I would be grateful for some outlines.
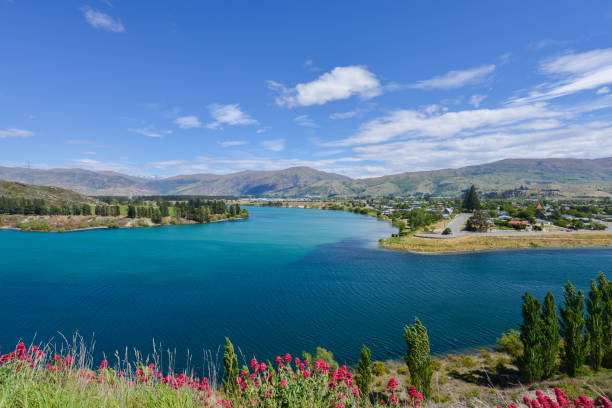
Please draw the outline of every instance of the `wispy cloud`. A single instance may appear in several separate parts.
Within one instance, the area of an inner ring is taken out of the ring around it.
[[[597,90],[596,94],[600,95],[602,94],[606,94],[610,92],[610,90],[608,86],[605,86]]]
[[[284,150],[286,140],[282,138],[281,139],[265,140],[260,143],[262,147],[266,149],[271,151],[278,152]]]
[[[512,103],[526,103],[553,99],[587,90],[593,90],[612,83],[612,48],[599,49],[581,53],[572,53],[544,61],[540,67],[541,72],[558,79],[558,81],[540,84],[527,97],[513,98]]]
[[[208,106],[211,115],[216,121],[206,124],[206,127],[212,129],[220,129],[224,124],[232,126],[257,124],[258,122],[249,115],[241,110],[239,104],[229,104],[225,105],[217,104],[212,104]]]
[[[17,137],[22,138],[34,136],[34,133],[31,131],[22,129],[14,128],[6,128],[8,129],[0,130],[0,138],[6,138]]]
[[[496,65],[490,64],[466,70],[456,70],[450,71],[443,75],[434,77],[430,79],[420,81],[410,86],[412,88],[430,90],[439,89],[446,90],[459,88],[469,84],[472,84],[484,81],[495,69]]]
[[[269,88],[278,93],[275,99],[277,105],[290,107],[301,106],[322,105],[335,100],[346,99],[356,95],[363,99],[367,99],[382,94],[382,88],[380,82],[375,75],[362,66],[346,66],[344,67],[336,67],[330,72],[322,74],[320,77],[310,82],[300,83],[294,87],[289,89],[277,82],[273,81],[267,82]]]
[[[294,118],[294,122],[299,126],[306,127],[319,127],[319,125],[312,119],[307,115],[301,115]]]
[[[170,134],[173,132],[170,130],[158,130],[151,126],[147,127],[133,128],[128,128],[128,131],[135,133],[136,133],[149,137],[157,138],[161,138],[165,136],[166,135]]]
[[[476,108],[478,108],[483,101],[487,98],[487,95],[475,94],[470,97],[469,103]]]
[[[89,7],[84,7],[82,10],[84,14],[85,19],[88,24],[95,28],[113,32],[124,32],[125,29],[121,20],[114,18],[109,15],[96,10]]]
[[[356,111],[351,111],[343,112],[333,113],[329,115],[329,118],[333,120],[342,119],[346,119],[351,118],[356,116],[360,113],[359,112],[355,110]]]
[[[202,124],[200,120],[196,116],[192,115],[187,115],[189,116],[184,116],[176,118],[173,122],[179,126],[179,127],[183,129],[187,129],[200,128]]]
[[[348,146],[362,144],[372,144],[384,142],[400,136],[407,137],[432,137],[436,138],[454,136],[460,136],[462,132],[475,130],[484,127],[496,127],[504,125],[514,124],[531,119],[538,119],[554,117],[559,115],[559,113],[549,110],[545,104],[539,103],[531,105],[508,107],[496,109],[479,109],[454,112],[437,113],[429,113],[425,111],[409,110],[396,110],[385,116],[363,124],[355,135],[338,141],[326,143],[330,146]]]
[[[233,140],[228,141],[218,141],[217,143],[222,147],[230,147],[244,145],[248,144],[248,142],[247,141],[239,140]]]

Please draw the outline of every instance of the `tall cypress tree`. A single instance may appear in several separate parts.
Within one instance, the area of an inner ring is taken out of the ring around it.
[[[229,397],[233,396],[237,391],[237,381],[239,374],[239,369],[237,356],[234,351],[234,347],[229,338],[226,337],[226,343],[224,347],[223,363],[224,365],[224,373],[223,386],[226,393]]]
[[[431,378],[433,374],[433,367],[430,355],[430,345],[427,330],[422,324],[419,319],[415,317],[415,324],[406,326],[404,335],[408,350],[404,360],[408,366],[413,385],[427,398],[431,396]]]
[[[520,338],[523,345],[523,353],[519,360],[519,366],[522,376],[526,382],[531,383],[538,381],[542,378],[543,357],[541,339],[542,330],[541,329],[542,323],[540,317],[540,302],[535,299],[527,291],[523,297],[522,313],[523,321],[520,327]]]
[[[590,290],[586,300],[587,316],[586,322],[588,351],[588,364],[597,372],[601,367],[605,351],[604,325],[603,304],[602,306],[603,294],[596,282],[592,279]]]
[[[608,281],[604,273],[600,271],[598,278],[598,286],[602,293],[602,302],[603,322],[602,326],[603,330],[604,356],[603,361],[603,365],[608,368],[612,368],[612,281]]]
[[[561,310],[561,333],[565,344],[562,359],[562,364],[566,373],[572,377],[576,376],[585,363],[587,351],[584,335],[585,324],[584,313],[584,295],[582,291],[577,291],[569,280],[564,289],[564,306]]]
[[[481,207],[480,203],[476,189],[473,184],[470,189],[467,191],[463,201],[462,207],[469,211],[479,210]]]
[[[558,371],[558,359],[560,340],[560,330],[556,305],[554,295],[549,291],[546,296],[544,302],[541,319],[542,323],[541,329],[542,359],[542,374],[543,378],[550,378]]]
[[[358,363],[358,367],[357,374],[355,378],[355,381],[360,392],[361,397],[365,402],[369,401],[369,396],[372,379],[372,373],[371,352],[367,346],[363,344],[361,351],[360,358]]]

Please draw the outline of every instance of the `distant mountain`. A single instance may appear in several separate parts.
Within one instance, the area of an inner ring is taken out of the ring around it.
[[[80,203],[95,204],[99,202],[87,196],[73,191],[57,187],[31,185],[22,183],[0,180],[0,197],[31,199],[43,199],[51,203],[59,203],[63,202],[74,203]]]
[[[374,196],[428,194],[438,196],[456,196],[474,183],[482,191],[502,191],[521,187],[539,191],[557,191],[565,195],[612,196],[612,158],[592,159],[508,159],[485,164],[454,169],[412,172],[373,178],[353,179],[337,174],[323,172],[307,167],[296,167],[275,171],[246,171],[224,175],[206,174],[183,175],[162,179],[154,180],[111,172],[98,172],[80,169],[35,170],[22,168],[0,167],[0,179],[16,181],[32,184],[63,187],[90,195],[152,195],[157,194],[266,196],[289,197],[310,195],[326,197],[341,196]]]
[[[485,164],[460,168],[405,173],[380,177],[336,182],[321,182],[289,192],[298,195],[312,194],[333,195],[349,195],[372,196],[428,194],[436,196],[451,196],[459,194],[473,184],[483,191],[499,191],[524,187],[530,190],[556,190],[567,195],[612,196],[612,158],[590,160],[586,159],[507,159]]]
[[[308,167],[296,167],[274,171],[246,171],[225,175],[203,174],[184,175],[156,180],[130,176],[113,172],[97,172],[80,169],[59,169],[43,170],[8,167],[0,167],[0,179],[39,185],[56,186],[67,188],[89,195],[143,195],[166,194],[201,195],[234,195],[238,196],[251,195],[268,195],[281,194],[293,188],[301,188],[314,183],[326,180],[351,180],[341,175],[319,171]]]

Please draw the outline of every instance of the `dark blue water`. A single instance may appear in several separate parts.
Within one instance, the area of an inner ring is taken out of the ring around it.
[[[295,354],[321,346],[331,349],[340,361],[354,363],[364,342],[372,349],[374,359],[399,358],[404,351],[403,326],[418,316],[428,328],[433,351],[439,353],[491,345],[504,330],[518,326],[522,293],[527,290],[541,299],[549,289],[559,296],[567,279],[584,289],[600,270],[612,277],[612,249],[508,251],[457,255],[417,255],[377,249],[377,239],[393,232],[389,224],[370,217],[341,212],[275,208],[250,208],[250,220],[203,225],[124,230],[100,230],[59,234],[0,231],[0,345],[10,348],[19,340],[59,338],[58,332],[69,336],[76,331],[88,338],[95,334],[96,350],[108,354],[129,346],[149,352],[153,339],[180,352],[190,349],[196,358],[203,348],[216,351],[228,335],[247,357],[271,358],[286,351]]]

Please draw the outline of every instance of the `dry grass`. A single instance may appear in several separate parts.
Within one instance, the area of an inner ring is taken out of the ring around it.
[[[423,238],[412,236],[395,237],[381,241],[381,247],[388,249],[421,253],[451,253],[506,249],[535,248],[562,248],[585,247],[612,247],[612,233],[608,232],[600,233],[573,233],[542,235],[508,236],[464,236],[453,238],[439,239]]]

